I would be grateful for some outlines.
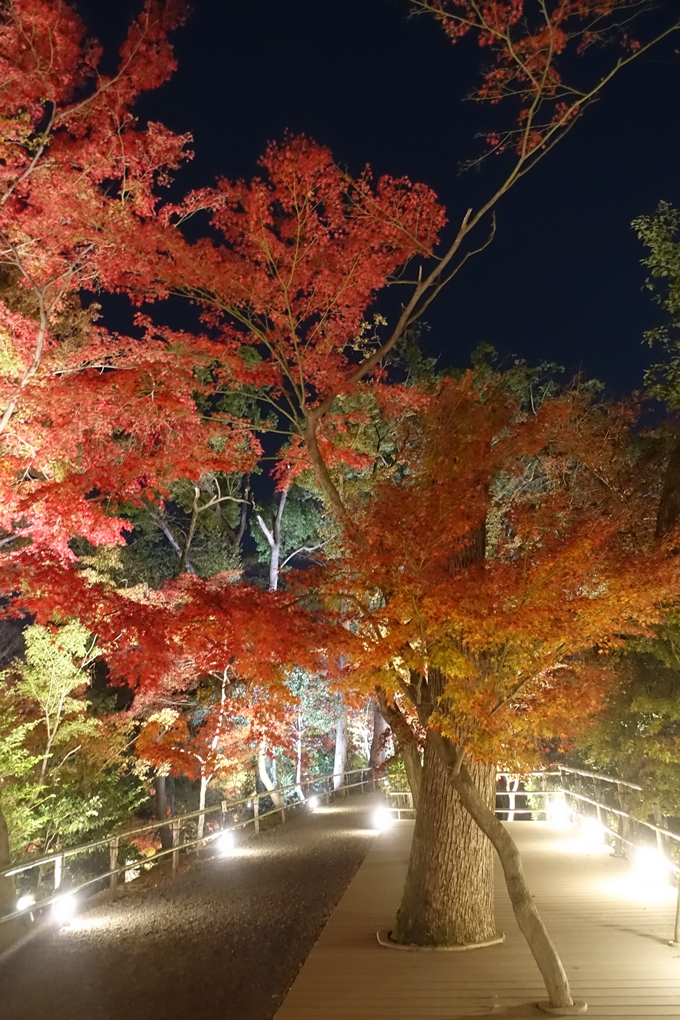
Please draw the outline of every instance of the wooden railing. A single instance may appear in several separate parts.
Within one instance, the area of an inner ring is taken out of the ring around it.
[[[379,781],[372,769],[356,769],[322,776],[307,777],[299,783],[284,784],[269,791],[253,792],[236,800],[170,817],[166,822],[159,821],[118,832],[104,838],[21,863],[17,863],[0,871],[0,876],[12,877],[52,865],[52,893],[27,904],[0,918],[0,925],[25,915],[31,915],[60,901],[108,880],[111,899],[115,898],[120,875],[143,865],[155,865],[171,854],[173,876],[179,870],[180,852],[208,846],[226,832],[232,832],[252,825],[255,833],[259,833],[261,820],[277,814],[285,822],[286,812],[306,803],[312,796],[320,797],[328,804],[333,796],[346,796],[348,790],[360,787],[362,793],[367,788],[375,789]],[[172,847],[157,851],[147,860],[127,860],[121,864],[118,860],[122,842],[132,837],[168,829],[172,835]],[[109,869],[66,889],[67,862],[78,856],[108,847]],[[202,816],[206,818],[220,814],[220,826],[198,838],[183,839],[182,826]],[[236,809],[249,811],[249,817],[235,821],[228,820]],[[261,813],[261,802],[269,798],[275,806]]]

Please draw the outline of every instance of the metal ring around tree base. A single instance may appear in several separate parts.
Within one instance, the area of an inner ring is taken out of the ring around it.
[[[554,1016],[564,1016],[581,1015],[586,1013],[588,1008],[587,1003],[583,1000],[575,1000],[571,1006],[554,1006],[548,1001],[541,1001],[536,1004],[541,1010],[547,1014]]]
[[[395,941],[391,938],[391,931],[380,930],[376,934],[378,943],[385,948],[410,952],[460,952],[490,947],[504,942],[505,936],[504,932],[497,933],[493,938],[476,943],[460,944],[449,946],[422,946],[415,944],[402,944]]]

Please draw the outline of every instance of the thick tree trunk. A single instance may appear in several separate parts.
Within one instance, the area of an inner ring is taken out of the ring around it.
[[[378,768],[383,765],[386,757],[385,739],[385,735],[389,728],[388,724],[383,715],[378,704],[374,702],[373,707],[373,730],[369,761],[370,768]]]
[[[493,848],[451,787],[447,772],[428,733],[425,750],[419,801],[407,878],[393,938],[400,943],[428,946],[449,946],[483,942],[496,936],[494,910]],[[491,808],[495,794],[495,766],[479,765],[473,769],[486,803]]]
[[[575,1007],[574,1011],[585,1011],[584,1004],[575,1005],[571,995],[568,979],[558,954],[534,904],[525,880],[519,851],[504,825],[497,819],[484,789],[479,791],[479,766],[467,767],[458,763],[456,748],[438,733],[433,733],[431,743],[432,752],[437,754],[452,788],[460,799],[461,804],[479,829],[487,835],[499,855],[511,904],[519,927],[525,937],[543,978],[552,1007]]]
[[[344,783],[344,777],[342,774],[346,768],[347,746],[347,712],[345,707],[343,706],[336,725],[336,733],[333,775],[333,786],[334,790],[338,790]]]
[[[165,821],[168,816],[168,810],[166,788],[166,777],[163,775],[158,775],[155,779],[154,784],[156,792],[156,816],[159,821]],[[162,849],[167,850],[171,849],[172,845],[172,833],[170,825],[166,825],[160,828],[160,834]]]

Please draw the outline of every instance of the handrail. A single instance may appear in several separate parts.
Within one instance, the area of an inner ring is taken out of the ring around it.
[[[159,829],[184,820],[225,810],[224,803],[169,817],[164,821],[158,820],[143,826],[112,833],[99,840],[65,849],[31,861],[23,865],[17,863],[0,870],[0,877],[8,877],[58,859],[65,859],[98,847],[109,845],[114,837],[120,839],[125,837]],[[233,808],[257,799],[288,791],[302,785],[311,785],[340,776],[349,776],[361,771],[369,771],[369,769],[354,769],[339,773],[331,773],[320,776],[307,777],[299,782],[293,782],[260,792],[256,791],[241,798],[226,803],[226,811]],[[282,810],[278,807],[275,811]]]
[[[270,815],[281,813],[285,821],[285,803],[262,814],[255,810],[252,817],[180,844],[174,840],[179,834],[179,822],[217,811],[225,812],[244,803],[253,802],[259,804],[260,799],[304,786],[309,790],[323,781],[327,797],[332,793],[328,788],[328,781],[340,777],[344,779],[360,773],[361,777],[358,782],[352,783],[345,782],[332,791],[333,793],[359,786],[363,786],[372,779],[364,779],[365,773],[375,774],[372,768],[361,768],[309,777],[261,792],[256,791],[245,797],[208,808],[173,816],[167,820],[113,834],[104,839],[79,846],[21,865],[16,864],[0,871],[0,875],[9,877],[32,869],[44,863],[55,862],[96,847],[103,846],[115,847],[116,865],[119,840],[123,837],[169,826],[173,827],[173,847],[158,851],[146,862],[128,862],[119,866],[111,865],[108,871],[86,881],[71,889],[63,891],[56,886],[53,894],[22,909],[0,917],[0,924],[35,912],[56,902],[64,896],[72,895],[99,882],[110,879],[112,895],[115,895],[117,877],[140,863],[155,863],[161,858],[173,853],[173,872],[179,864],[179,850],[203,844],[207,845],[226,831],[233,831],[254,823],[259,832],[259,822]],[[303,804],[305,800],[297,800],[292,806]]]
[[[640,791],[643,789],[641,786],[628,781],[585,770],[571,768],[566,766],[559,765],[560,774],[566,772],[616,784],[625,786]]]

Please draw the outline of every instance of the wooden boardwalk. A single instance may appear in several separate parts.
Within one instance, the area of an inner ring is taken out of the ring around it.
[[[417,1020],[491,1016],[514,1018],[547,1017],[532,1004],[546,997],[540,976],[513,918],[499,869],[496,876],[497,927],[507,934],[503,945],[469,952],[404,952],[379,947],[375,930],[391,928],[404,880],[413,824],[403,821],[380,835],[327,924],[276,1016],[276,1020]],[[613,857],[610,847],[588,847],[579,842],[577,829],[560,830],[545,823],[514,822],[509,827],[522,850],[529,885],[569,973],[574,997],[588,1001],[588,1015],[633,1020],[640,1018],[680,1016],[680,949],[667,944],[673,933],[675,889],[649,889],[636,884],[627,862]]]

